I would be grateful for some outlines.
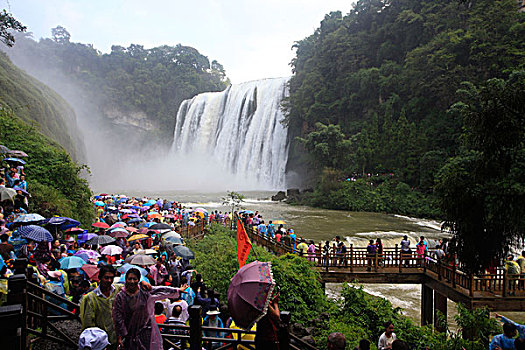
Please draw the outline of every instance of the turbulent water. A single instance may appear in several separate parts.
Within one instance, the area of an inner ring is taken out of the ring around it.
[[[285,169],[288,157],[287,128],[280,122],[285,118],[279,104],[286,95],[288,78],[277,78],[254,81],[231,86],[223,92],[203,93],[182,103],[177,114],[172,149],[172,154],[176,156],[182,155],[202,158],[214,165],[221,165],[221,171],[233,176],[243,183],[250,182],[258,189],[285,189]]]

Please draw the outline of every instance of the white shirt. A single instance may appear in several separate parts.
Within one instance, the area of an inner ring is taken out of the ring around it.
[[[183,321],[184,323],[189,319],[188,306],[187,302],[184,300],[179,300],[181,301],[171,302],[168,307],[168,315],[167,313],[168,318],[174,317],[172,315],[173,308],[178,305],[181,306],[182,311],[179,317],[179,319]]]
[[[378,350],[382,350],[386,348],[391,348],[391,346],[394,340],[396,340],[396,336],[394,332],[393,334],[392,332],[391,337],[387,337],[384,332],[380,337],[379,339],[378,346]]]

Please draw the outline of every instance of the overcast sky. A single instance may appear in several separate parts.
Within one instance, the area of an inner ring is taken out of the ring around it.
[[[90,43],[101,52],[109,52],[112,45],[128,46],[132,43],[143,45],[148,48],[166,44],[171,45],[181,44],[193,47],[211,60],[215,59],[222,64],[234,84],[257,79],[292,75],[289,63],[294,56],[291,46],[297,41],[313,33],[327,12],[340,10],[344,15],[350,11],[352,1],[344,0],[166,0],[0,0],[0,7],[11,13],[34,33],[34,38],[49,37],[51,28],[62,25],[70,32],[72,42]]]

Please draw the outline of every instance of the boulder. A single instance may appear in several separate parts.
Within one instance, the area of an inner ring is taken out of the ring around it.
[[[285,199],[286,199],[286,195],[284,191],[279,191],[277,194],[271,197],[272,201],[281,201]]]

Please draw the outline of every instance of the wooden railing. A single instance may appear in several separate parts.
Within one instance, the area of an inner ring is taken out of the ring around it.
[[[334,247],[330,247],[327,253],[323,253],[323,247],[319,243],[314,253],[308,253],[304,257],[311,261],[315,267],[322,271],[345,272],[379,272],[384,271],[393,272],[394,267],[400,273],[412,271],[419,272],[436,277],[440,281],[460,290],[471,297],[479,296],[483,293],[501,297],[516,296],[525,296],[525,276],[517,274],[513,275],[507,274],[504,268],[498,268],[496,274],[482,274],[472,275],[460,270],[454,261],[448,262],[435,258],[435,249],[429,249],[429,256],[412,253],[402,252],[397,244],[393,247],[384,247],[382,253],[368,254],[366,247],[355,247],[351,243],[344,254],[337,253]],[[278,255],[290,253],[301,254],[295,249],[265,235],[260,235],[254,227],[247,230],[249,237],[256,244],[265,247],[270,251]]]

